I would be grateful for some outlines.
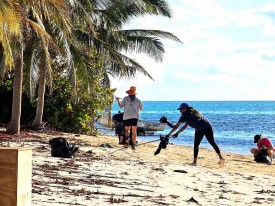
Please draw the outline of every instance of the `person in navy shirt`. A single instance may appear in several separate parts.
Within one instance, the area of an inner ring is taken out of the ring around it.
[[[113,115],[112,120],[115,126],[115,134],[118,135],[119,140],[119,144],[122,145],[124,141],[124,131],[123,116],[123,112],[119,111],[118,113]]]
[[[196,166],[197,164],[197,159],[199,150],[199,146],[204,136],[206,136],[207,141],[209,142],[216,152],[220,159],[219,163],[221,168],[222,166],[223,168],[225,159],[222,156],[219,148],[215,142],[214,137],[214,133],[210,121],[205,118],[204,117],[201,113],[192,107],[191,107],[186,103],[182,103],[178,109],[181,113],[182,114],[179,120],[175,126],[172,129],[168,135],[169,136],[175,131],[178,129],[181,124],[185,123],[184,126],[179,129],[176,133],[171,136],[175,138],[189,126],[195,129],[194,146],[194,159],[192,165]]]

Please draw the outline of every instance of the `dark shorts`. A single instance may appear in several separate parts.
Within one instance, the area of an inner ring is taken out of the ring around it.
[[[130,119],[124,120],[124,125],[127,126],[137,126],[138,119],[134,118],[132,119]]]

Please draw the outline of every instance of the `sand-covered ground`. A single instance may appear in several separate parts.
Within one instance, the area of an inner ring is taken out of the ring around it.
[[[117,145],[117,138],[112,136],[92,136],[58,133],[39,133],[31,131],[21,131],[21,142],[18,137],[4,134],[2,129],[0,133],[0,146],[15,146],[33,147],[32,206],[52,206],[57,205],[61,206],[76,205],[88,206],[105,205],[150,206],[169,205],[203,205],[275,205],[275,165],[267,165],[254,162],[252,156],[248,156],[228,153],[222,153],[226,160],[224,168],[219,168],[218,159],[214,151],[200,148],[198,167],[188,165],[192,162],[193,151],[192,147],[179,146],[171,144],[157,156],[153,155],[159,142],[144,144],[140,143],[134,151],[130,148],[126,149]],[[74,143],[80,147],[79,151],[73,159],[51,157],[51,150],[48,140],[55,137],[66,137],[70,143]],[[109,144],[112,148],[99,147],[103,144]]]

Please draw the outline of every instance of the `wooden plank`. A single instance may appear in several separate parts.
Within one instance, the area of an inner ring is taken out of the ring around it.
[[[17,206],[29,206],[31,205],[31,201],[32,181],[32,150],[23,150],[25,151],[20,150],[18,156],[18,167],[17,180],[18,178],[17,187]]]
[[[32,159],[32,148],[24,148],[4,147],[0,147],[0,205],[7,206],[31,206],[31,181]]]
[[[5,150],[0,149],[0,205],[5,205],[12,206],[16,205],[16,199],[17,172],[17,151],[9,149],[3,149]]]

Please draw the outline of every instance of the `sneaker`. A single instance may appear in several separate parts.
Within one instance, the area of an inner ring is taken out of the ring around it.
[[[126,148],[130,147],[129,146],[129,140],[126,140],[124,146]]]
[[[123,142],[119,142],[118,145],[123,145]]]
[[[197,166],[197,162],[193,162],[193,163],[188,164],[191,166]]]
[[[132,150],[135,150],[136,144],[134,143],[132,143]]]
[[[273,161],[274,160],[269,157],[268,160],[269,158],[269,162],[266,164],[271,165],[272,165]]]
[[[220,159],[219,163],[218,163],[220,168],[223,168],[224,167],[225,159],[223,158],[221,159]]]

